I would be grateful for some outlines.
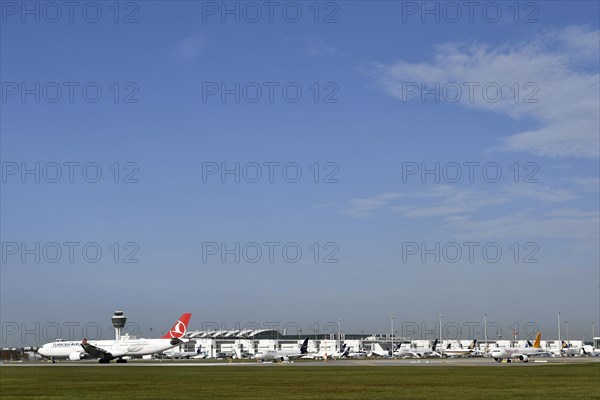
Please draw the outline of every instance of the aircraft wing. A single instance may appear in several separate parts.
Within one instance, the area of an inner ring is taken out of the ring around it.
[[[114,354],[103,349],[99,347],[95,346],[84,340],[81,344],[86,353],[88,353],[91,357],[96,358],[114,359],[122,354]]]

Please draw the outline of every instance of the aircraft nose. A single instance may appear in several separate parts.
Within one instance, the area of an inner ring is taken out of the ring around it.
[[[43,345],[42,347],[39,348],[37,352],[39,352],[37,353],[43,356],[47,356],[47,354],[46,350]]]

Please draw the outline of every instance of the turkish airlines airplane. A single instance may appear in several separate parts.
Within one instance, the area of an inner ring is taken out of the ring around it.
[[[124,363],[128,361],[122,357],[131,356],[141,356],[159,353],[172,348],[182,343],[191,317],[191,313],[184,313],[169,331],[169,332],[159,339],[131,338],[127,335],[118,340],[103,340],[89,341],[85,338],[82,342],[59,340],[44,345],[37,351],[40,355],[50,358],[53,362],[57,359],[79,360],[89,358],[97,358],[100,363],[108,363],[115,358],[117,363]]]

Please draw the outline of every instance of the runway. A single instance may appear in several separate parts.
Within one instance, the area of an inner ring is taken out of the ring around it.
[[[215,362],[200,360],[164,360],[160,361],[130,360],[126,363],[99,364],[96,360],[70,361],[58,361],[54,363],[44,361],[16,362],[5,361],[0,363],[0,367],[53,367],[57,366],[74,367],[89,367],[93,366],[116,367],[145,367],[149,366],[158,367],[317,367],[341,367],[362,366],[385,367],[395,366],[438,367],[466,366],[481,367],[528,367],[546,365],[564,365],[588,363],[600,363],[600,357],[579,357],[545,358],[540,357],[526,362],[499,363],[490,358],[466,358],[444,359],[359,359],[329,360],[328,362],[320,361],[270,362],[261,363],[253,361]]]

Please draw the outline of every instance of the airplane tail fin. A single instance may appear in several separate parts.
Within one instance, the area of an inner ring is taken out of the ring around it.
[[[468,349],[475,349],[477,342],[477,341],[475,338],[469,346]]]
[[[432,347],[432,351],[435,351],[437,347],[438,341],[438,339],[435,339],[435,340]]]
[[[583,355],[588,356],[590,355],[585,349],[584,347],[581,348]]]
[[[562,346],[560,346],[564,349],[569,347],[568,346],[566,342],[564,341],[561,342]]]
[[[308,350],[308,343],[309,339],[310,338],[306,337],[303,343],[300,348],[300,353],[303,354],[307,354]]]
[[[342,352],[341,357],[342,358],[348,357],[349,353],[351,349],[349,346],[344,348],[346,349]]]
[[[541,348],[541,332],[538,332],[535,339],[533,346],[533,348]]]
[[[165,339],[179,339],[183,337],[187,330],[188,325],[192,314],[190,313],[184,313],[178,320],[169,331],[169,332],[160,338]]]
[[[235,345],[233,346],[233,350],[235,357],[235,358],[239,359],[243,359],[242,354],[239,348]]]

